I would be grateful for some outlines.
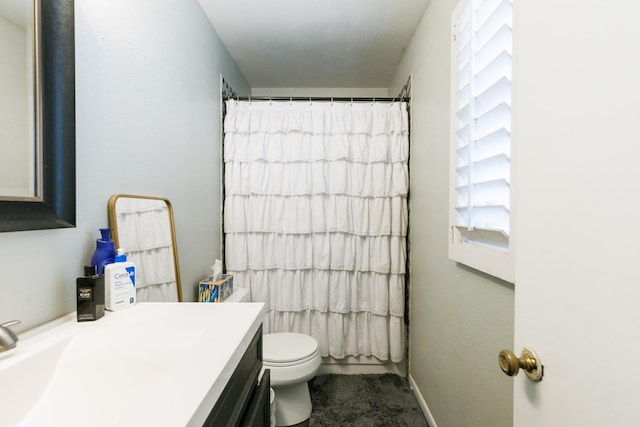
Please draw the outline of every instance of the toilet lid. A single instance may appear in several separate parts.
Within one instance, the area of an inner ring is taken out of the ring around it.
[[[267,362],[282,363],[298,361],[306,358],[314,354],[318,348],[317,340],[307,335],[296,333],[274,333],[263,335],[263,360]]]

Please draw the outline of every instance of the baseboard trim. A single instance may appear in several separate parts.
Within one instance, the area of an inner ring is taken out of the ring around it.
[[[354,375],[367,374],[383,374],[390,373],[399,375],[405,378],[406,374],[406,359],[399,363],[386,362],[382,362],[373,357],[359,356],[361,357],[347,357],[343,359],[334,359],[330,357],[323,357],[321,365],[317,375],[334,374]]]
[[[409,383],[415,397],[427,420],[429,427],[438,427],[429,408],[411,374],[409,374],[408,377]]]
[[[345,375],[358,375],[375,374],[377,375],[390,373],[401,376],[405,376],[401,371],[394,366],[384,365],[346,365],[330,364],[328,365],[322,364],[317,374],[318,375],[338,374]]]

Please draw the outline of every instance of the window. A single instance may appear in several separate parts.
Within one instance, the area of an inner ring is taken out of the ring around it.
[[[513,255],[510,249],[511,146],[512,0],[463,0],[454,11],[452,19],[452,61],[450,211],[450,230],[449,257],[459,262],[505,280],[513,282]]]

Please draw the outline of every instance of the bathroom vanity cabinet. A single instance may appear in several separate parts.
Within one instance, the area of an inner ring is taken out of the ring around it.
[[[262,327],[260,327],[254,336],[248,348],[242,357],[209,415],[204,425],[213,427],[224,426],[233,426],[268,427],[270,422],[270,409],[269,405],[270,383],[268,370],[260,377],[262,366]]]

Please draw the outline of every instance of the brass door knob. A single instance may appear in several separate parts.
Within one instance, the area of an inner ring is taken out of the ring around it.
[[[503,350],[499,352],[498,361],[501,369],[507,376],[516,376],[520,369],[524,370],[527,377],[534,381],[541,381],[543,374],[543,366],[534,351],[528,348],[524,348],[519,358],[512,352],[508,350]]]

